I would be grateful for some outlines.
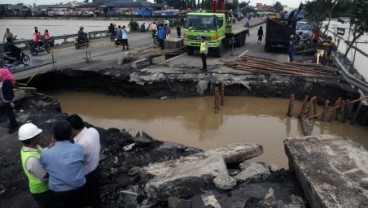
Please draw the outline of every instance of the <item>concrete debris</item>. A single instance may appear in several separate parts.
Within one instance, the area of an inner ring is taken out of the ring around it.
[[[241,169],[244,169],[234,177],[238,182],[242,182],[254,177],[258,177],[260,175],[266,175],[270,174],[270,173],[269,169],[262,165],[257,163],[253,163],[247,164],[249,163],[245,162],[241,164],[240,165]]]
[[[317,137],[300,138],[300,137],[291,138],[284,140],[285,151],[289,159],[290,169],[294,171],[308,200],[312,207],[368,207],[368,192],[364,184],[368,177],[368,153],[360,144],[339,137],[328,135],[321,135]]]
[[[190,196],[207,187],[213,186],[214,185],[221,190],[230,190],[236,186],[236,180],[230,177],[225,163],[238,163],[257,156],[263,152],[263,146],[251,144],[231,144],[226,147],[210,150],[203,153],[199,153],[175,160],[167,161],[160,163],[156,163],[143,168],[140,174],[142,180],[147,181],[145,189],[149,198],[161,200],[166,200],[170,196],[174,196],[182,198]]]
[[[203,153],[207,155],[218,154],[222,155],[226,164],[233,163],[240,163],[247,160],[254,158],[261,155],[263,153],[263,149],[262,145],[254,144],[229,144],[229,145],[222,147],[214,149],[209,150]]]
[[[203,95],[204,93],[208,88],[209,81],[201,80],[197,83],[196,87],[197,91],[197,92],[199,95]]]

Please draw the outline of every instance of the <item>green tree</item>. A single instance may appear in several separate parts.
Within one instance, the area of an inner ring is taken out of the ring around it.
[[[276,12],[280,12],[283,11],[284,7],[278,0],[274,5],[273,7]]]
[[[353,27],[351,33],[352,31],[353,38],[348,47],[344,55],[345,59],[346,58],[348,54],[354,43],[356,43],[359,38],[366,32],[368,32],[368,1],[366,0],[354,0],[352,4],[351,3],[350,11],[351,15],[350,18],[350,22],[352,26]]]
[[[324,35],[328,31],[331,19],[340,17],[342,14],[346,14],[346,13],[349,9],[349,1],[351,0],[316,0],[312,1],[307,1],[304,7],[304,11],[305,11],[309,20],[315,23],[315,26],[319,28],[321,27],[323,21],[327,19],[328,23],[325,26]]]

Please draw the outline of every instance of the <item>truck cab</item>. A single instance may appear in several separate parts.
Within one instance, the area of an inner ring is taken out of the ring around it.
[[[203,35],[208,42],[209,49],[217,49],[221,46],[222,40],[225,36],[225,29],[226,25],[225,23],[226,19],[224,14],[220,13],[188,13],[187,16],[186,23],[184,29],[184,44],[187,48],[187,52],[189,55],[193,54],[193,50],[200,48],[201,38]]]
[[[184,27],[184,44],[186,47],[188,55],[192,55],[194,50],[199,49],[201,41],[201,38],[203,35],[208,42],[208,46],[210,51],[215,51],[217,57],[221,57],[222,54],[225,47],[228,47],[232,45],[239,46],[243,46],[245,43],[246,33],[248,29],[241,26],[237,28],[233,28],[233,17],[224,13],[219,13],[197,12],[195,13],[188,13],[187,16],[186,23]]]

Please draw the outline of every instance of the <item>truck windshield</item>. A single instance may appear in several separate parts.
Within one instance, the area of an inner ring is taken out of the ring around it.
[[[188,15],[187,20],[185,27],[186,29],[201,30],[215,30],[217,29],[216,22],[215,24],[216,18],[213,16],[189,16]]]

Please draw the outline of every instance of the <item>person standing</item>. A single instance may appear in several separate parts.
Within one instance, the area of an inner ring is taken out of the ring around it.
[[[288,48],[289,56],[289,61],[292,62],[294,61],[295,47],[294,35],[292,35],[290,36],[289,49]]]
[[[7,28],[5,34],[4,32],[3,42],[5,42],[9,37],[11,41],[13,41],[13,37],[14,38],[12,33],[10,32],[9,28]]]
[[[125,25],[123,25],[122,30],[122,48],[123,46],[122,50],[125,50],[125,45],[127,48],[127,50],[129,50],[128,39],[128,33],[126,29]]]
[[[178,19],[176,27],[177,33],[177,37],[180,38],[181,38],[181,28],[182,24],[181,23],[181,19]]]
[[[164,41],[166,34],[165,30],[163,26],[163,25],[162,23],[159,27],[158,32],[158,38],[159,44],[161,49],[164,50]]]
[[[157,25],[155,21],[150,25],[150,30],[152,34],[152,38],[155,38],[157,29]]]
[[[205,72],[207,72],[207,65],[206,60],[208,52],[208,43],[203,35],[201,38],[200,50],[200,54],[202,61],[202,67],[203,65],[202,70]]]
[[[75,144],[79,144],[83,147],[85,160],[84,165],[84,172],[86,179],[86,186],[89,204],[94,208],[101,208],[102,206],[101,199],[99,191],[100,178],[99,165],[101,145],[100,144],[100,136],[97,130],[93,127],[87,128],[84,123],[82,119],[79,115],[74,114],[69,116],[65,119],[69,122],[72,128],[72,136]]]
[[[39,144],[40,142],[40,135],[42,132],[42,130],[32,123],[26,123],[19,128],[18,134],[18,138],[23,144],[23,146],[20,153],[21,157],[21,162],[23,170],[28,179],[28,184],[29,190],[32,196],[38,204],[40,208],[47,208],[51,207],[50,201],[51,197],[51,194],[48,188],[47,182],[48,178],[48,174],[41,164],[40,159],[40,154],[42,150]]]
[[[13,100],[15,96],[14,94],[13,87],[15,83],[15,80],[13,76],[9,70],[5,68],[0,68],[0,102],[3,103],[6,112],[9,119],[9,128],[8,133],[11,134],[18,130],[18,123],[15,116],[13,109],[15,106]]]
[[[263,34],[263,30],[261,25],[260,28],[258,30],[257,35],[258,37],[257,44],[260,43],[261,45]]]
[[[69,123],[64,120],[55,122],[53,130],[53,140],[54,144],[52,147],[41,152],[41,163],[49,174],[48,186],[52,194],[53,208],[80,208],[84,207],[86,202],[85,187],[86,179],[84,175],[83,165],[84,163],[84,154],[82,146],[78,144],[74,144],[70,142],[72,129]]]

